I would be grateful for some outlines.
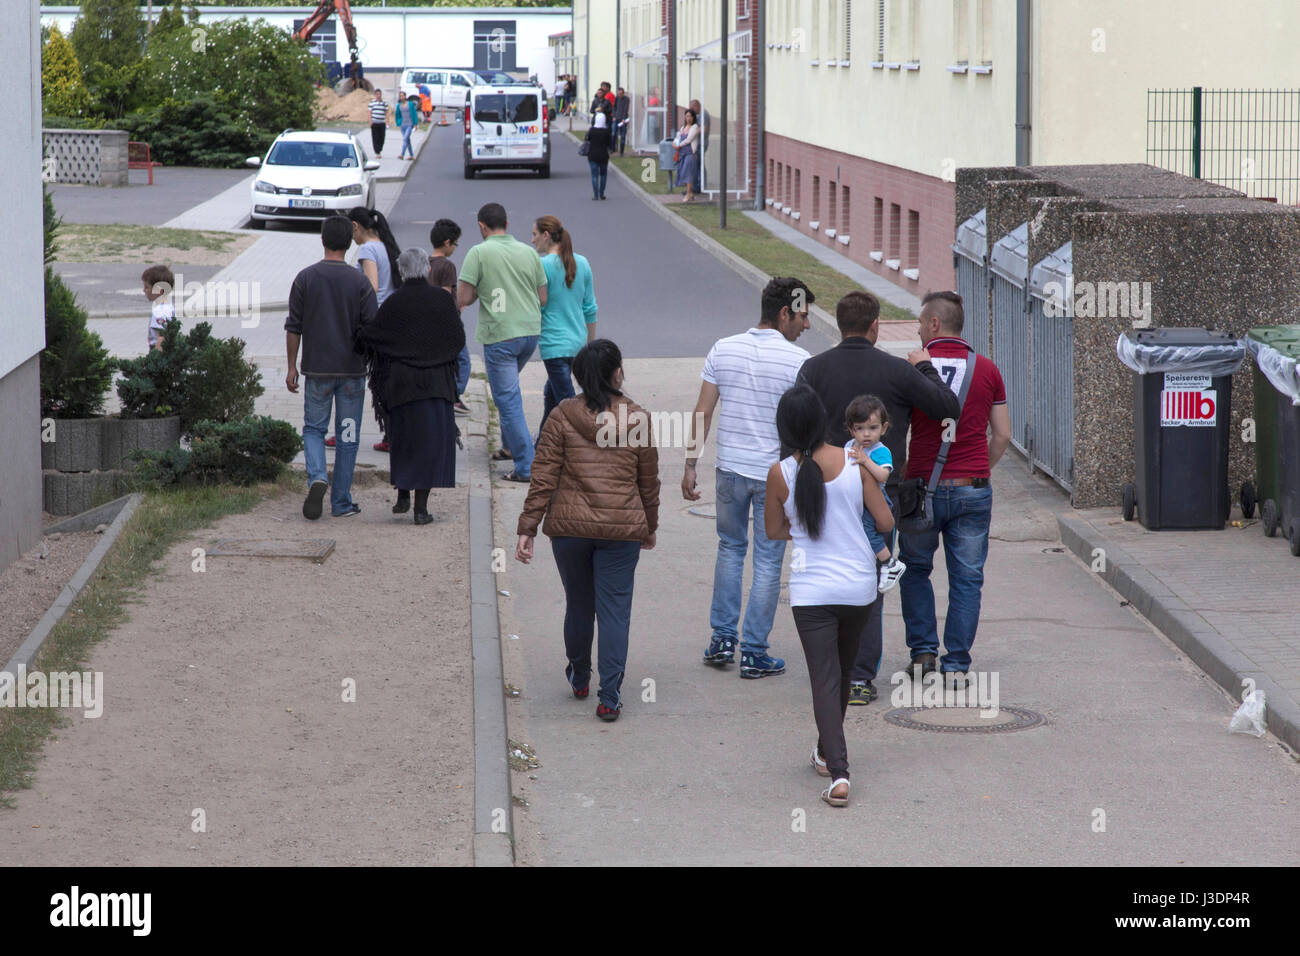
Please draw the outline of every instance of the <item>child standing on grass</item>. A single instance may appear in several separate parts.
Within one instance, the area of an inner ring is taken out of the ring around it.
[[[847,457],[862,467],[879,485],[889,507],[893,507],[884,487],[893,469],[892,454],[882,440],[889,427],[888,413],[882,400],[874,395],[860,395],[853,399],[846,408],[846,426],[852,438],[845,446]],[[864,511],[864,530],[877,558],[883,565],[880,571],[878,587],[881,592],[894,588],[906,568],[885,543],[872,520],[868,528],[869,513]]]
[[[151,315],[148,327],[148,346],[150,350],[163,350],[162,339],[168,322],[175,318],[175,312],[172,301],[175,279],[173,272],[166,265],[153,265],[142,272],[143,293],[151,304]]]

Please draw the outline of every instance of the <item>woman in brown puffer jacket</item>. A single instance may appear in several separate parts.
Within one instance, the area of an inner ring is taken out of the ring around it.
[[[564,637],[568,664],[564,672],[576,698],[588,697],[594,624],[599,623],[598,665],[600,682],[596,715],[606,721],[616,720],[621,710],[620,692],[626,661],[635,568],[641,551],[655,547],[659,500],[658,457],[651,432],[650,415],[621,393],[624,378],[619,348],[610,340],[596,339],[578,351],[571,370],[583,393],[560,403],[544,423],[535,452],[529,492],[517,525],[517,561],[530,562],[538,525],[552,541],[553,554],[566,594]]]

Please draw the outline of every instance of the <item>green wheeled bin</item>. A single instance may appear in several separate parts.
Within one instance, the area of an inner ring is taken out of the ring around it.
[[[1300,324],[1256,327],[1247,333],[1245,345],[1252,358],[1252,371],[1254,402],[1256,474],[1254,483],[1245,481],[1240,490],[1240,500],[1243,518],[1253,518],[1257,503],[1261,508],[1266,501],[1279,502],[1280,448],[1277,435],[1277,422],[1278,394],[1260,369],[1256,355],[1260,345],[1275,346],[1278,342],[1291,341],[1300,342]],[[1270,530],[1266,521],[1265,533],[1272,537],[1277,527],[1275,519]]]
[[[1277,481],[1276,498],[1264,499],[1261,510],[1261,520],[1265,534],[1271,536],[1281,530],[1289,545],[1292,554],[1300,556],[1300,339],[1275,341],[1272,345],[1260,344],[1256,349],[1256,364],[1267,380],[1265,386],[1274,393],[1277,437]]]

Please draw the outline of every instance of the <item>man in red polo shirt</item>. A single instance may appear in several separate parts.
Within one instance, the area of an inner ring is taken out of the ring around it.
[[[909,674],[920,666],[922,675],[934,671],[939,642],[932,579],[933,556],[943,535],[948,580],[948,608],[944,631],[945,653],[940,662],[946,687],[965,687],[969,680],[970,654],[979,620],[984,564],[987,556],[992,500],[990,472],[1007,447],[1011,434],[1005,387],[1000,372],[991,360],[975,354],[961,336],[964,320],[961,297],[953,292],[932,292],[923,297],[919,323],[920,338],[941,378],[959,395],[965,376],[973,376],[958,422],[936,421],[914,407],[911,417],[911,438],[908,451],[908,477],[929,481],[944,437],[953,439],[932,500],[933,526],[926,532],[899,535],[901,560],[908,566],[898,585],[911,660]]]

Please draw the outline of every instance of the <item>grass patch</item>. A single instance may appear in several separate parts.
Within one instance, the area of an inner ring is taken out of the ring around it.
[[[669,202],[666,207],[731,251],[769,275],[794,275],[805,281],[817,297],[817,304],[833,315],[835,303],[848,292],[862,289],[860,285],[841,272],[786,242],[743,214],[739,208],[729,210],[727,230],[718,228],[718,205],[710,203],[685,204]],[[656,157],[614,156],[610,161],[648,193],[659,195],[670,193],[667,171],[658,171]],[[882,321],[916,321],[913,312],[881,300],[881,317]],[[646,178],[653,172],[654,178]]]
[[[64,224],[59,228],[57,257],[60,261],[81,262],[134,262],[154,258],[165,258],[156,254],[156,250],[193,251],[217,254],[232,251],[232,244],[243,238],[237,233],[123,224]]]
[[[301,477],[287,469],[276,483],[247,487],[227,486],[192,487],[147,493],[89,582],[47,639],[30,670],[45,671],[85,671],[92,648],[128,619],[128,605],[138,597],[154,566],[177,541],[227,515],[248,511],[265,499],[288,488],[300,490]],[[47,738],[68,721],[61,711],[51,708],[0,708],[0,806],[14,806],[10,793],[29,787],[36,762]]]

